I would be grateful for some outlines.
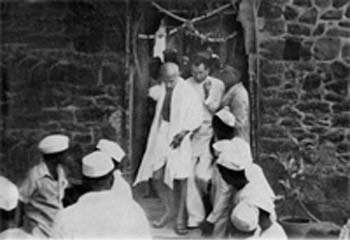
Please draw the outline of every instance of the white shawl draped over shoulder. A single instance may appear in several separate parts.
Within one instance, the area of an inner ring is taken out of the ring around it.
[[[187,82],[180,78],[173,91],[170,109],[170,123],[169,128],[170,140],[169,145],[174,136],[183,130],[187,130],[192,131],[200,127],[202,120],[202,115],[201,102],[196,92]],[[153,165],[160,156],[155,150],[155,146],[158,132],[159,130],[161,117],[161,113],[166,91],[164,83],[160,84],[160,92],[157,101],[155,114],[149,134],[145,153],[142,160],[134,185],[147,180],[152,177],[153,169]],[[172,170],[172,164],[179,159],[190,162],[191,160],[191,149],[190,134],[187,134],[178,148],[169,150],[167,162],[167,167],[165,181],[172,189],[172,181],[176,175]]]

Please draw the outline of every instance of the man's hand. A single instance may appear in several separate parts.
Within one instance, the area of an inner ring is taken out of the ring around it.
[[[205,81],[203,85],[204,91],[204,99],[207,99],[209,95],[210,87],[211,89],[211,82],[209,81]]]
[[[214,230],[214,226],[215,226],[213,223],[209,222],[206,220],[204,220],[200,225],[201,233],[202,231],[202,236],[206,237],[211,236]]]
[[[179,133],[175,135],[170,145],[171,148],[175,149],[180,146],[183,139],[189,132],[188,130],[184,130]]]

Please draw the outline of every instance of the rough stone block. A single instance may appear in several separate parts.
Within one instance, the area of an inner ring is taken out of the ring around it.
[[[116,108],[118,104],[117,100],[114,98],[108,97],[102,96],[104,97],[97,97],[95,100],[98,106],[99,105],[105,107],[112,107]]]
[[[329,141],[335,143],[342,142],[344,139],[344,131],[342,130],[331,130],[325,134],[319,137],[322,142],[324,140]]]
[[[72,141],[80,144],[90,144],[92,143],[92,139],[93,139],[91,135],[92,134],[74,134]]]
[[[282,110],[280,111],[280,115],[283,117],[287,117],[295,119],[300,119],[302,116],[297,110],[292,107],[288,106],[282,107]]]
[[[313,45],[313,41],[305,41],[302,45],[301,49],[300,50],[300,58],[304,61],[308,61],[310,60],[312,56],[311,49]]]
[[[264,153],[272,154],[273,153],[282,152],[286,152],[295,150],[295,146],[289,141],[284,139],[280,139],[272,138],[274,139],[266,138],[261,138],[261,151]]]
[[[266,20],[264,26],[263,31],[267,32],[272,36],[278,36],[284,33],[285,31],[285,25],[284,21],[280,20]]]
[[[345,21],[340,21],[338,24],[338,26],[345,28],[350,28],[350,21],[347,21],[343,20]]]
[[[319,135],[326,133],[328,131],[329,127],[313,126],[315,127],[311,127],[310,130],[311,132],[316,134]]]
[[[321,79],[319,75],[315,73],[311,73],[306,76],[306,77],[303,81],[303,86],[302,88],[306,91],[311,91],[319,88],[321,84]]]
[[[350,147],[350,144],[348,143],[341,143],[339,144],[338,144],[337,148],[337,152],[340,153],[348,153],[350,149],[349,145]]]
[[[350,5],[346,8],[345,15],[348,19],[349,17],[350,19]]]
[[[342,46],[341,55],[342,57],[346,62],[347,63],[349,64],[350,62],[350,43],[345,43],[343,47]]]
[[[261,80],[261,85],[264,87],[279,86],[281,82],[281,77],[277,76],[268,76],[262,75]]]
[[[326,35],[330,37],[337,37],[350,38],[350,30],[345,30],[337,28],[331,28],[327,30]]]
[[[302,122],[307,125],[314,125],[316,121],[316,117],[314,115],[310,114],[305,114],[305,116],[303,118]]]
[[[345,79],[343,80],[338,80],[334,82],[332,82],[326,85],[326,89],[330,90],[337,94],[339,94],[345,96],[348,94],[347,84],[348,84],[347,80]]]
[[[322,114],[331,112],[330,111],[330,108],[328,103],[327,102],[315,101],[311,101],[307,102],[302,102],[296,105],[297,109],[303,112],[316,114],[317,113],[322,113]]]
[[[50,49],[60,49],[69,48],[71,44],[71,40],[66,36],[62,34],[52,34],[50,35],[32,35],[27,37],[25,41],[28,45],[30,48],[39,49],[45,48]]]
[[[333,0],[333,7],[338,8],[340,8],[344,6],[348,3],[350,2],[347,0]]]
[[[297,9],[293,7],[289,6],[286,6],[283,13],[285,19],[288,20],[294,20],[298,17],[299,13]]]
[[[285,118],[283,118],[280,124],[285,127],[292,128],[299,128],[301,125],[298,119],[287,117]]]
[[[292,23],[291,23],[287,25],[287,32],[290,34],[295,35],[299,35],[310,36],[310,32],[311,32],[310,28],[304,25]]]
[[[86,133],[90,132],[90,128],[85,126],[84,124],[80,124],[72,122],[62,122],[60,125],[63,130],[70,132],[75,132]]]
[[[277,90],[272,88],[273,89],[269,88],[265,88],[263,89],[262,90],[262,96],[266,98],[268,98],[273,97],[277,95]]]
[[[329,93],[327,93],[324,97],[325,100],[333,102],[339,102],[343,101],[344,97],[335,93],[331,92]]]
[[[260,68],[262,72],[266,75],[270,75],[282,73],[284,72],[284,67],[283,63],[272,61],[265,60],[261,60],[260,64],[261,68]]]
[[[282,11],[281,7],[275,4],[271,1],[267,0],[262,0],[258,12],[258,16],[267,19],[276,19],[282,16]]]
[[[331,60],[335,58],[339,55],[340,47],[340,39],[332,38],[320,38],[322,39],[318,39],[315,43],[314,49],[314,57],[319,60]]]
[[[91,88],[92,87],[84,86],[80,85],[76,90],[77,94],[78,94],[82,96],[93,97],[101,95],[104,95],[106,93],[103,87],[98,87],[98,86]]]
[[[70,122],[74,121],[74,116],[73,112],[60,110],[61,111],[43,111],[40,117],[40,120],[46,122],[52,121],[65,122]]]
[[[287,103],[287,101],[286,99],[274,98],[269,98],[267,99],[263,99],[261,102],[261,103],[265,110],[270,109],[273,111],[274,111],[278,109]]]
[[[78,123],[79,122],[99,122],[103,121],[104,117],[106,116],[106,112],[100,108],[95,107],[91,107],[91,108],[80,109],[76,111],[76,115]]]
[[[269,40],[262,41],[260,45],[262,52],[261,50],[261,55],[271,60],[282,60],[285,46],[285,41],[281,40],[273,40],[269,39]]]
[[[317,19],[318,13],[317,9],[314,7],[308,10],[303,14],[300,16],[299,21],[304,23],[311,24],[315,24]]]
[[[332,124],[333,122],[333,127],[342,127],[347,128],[349,127],[350,119],[350,113],[343,113],[341,114],[335,114],[333,117]]]
[[[319,7],[324,8],[328,7],[331,3],[331,0],[315,0],[315,4]]]
[[[322,96],[318,91],[313,91],[311,92],[307,92],[301,95],[301,100],[305,101],[314,100],[321,100]]]
[[[58,64],[54,67],[51,70],[49,74],[50,78],[50,81],[55,82],[61,82],[73,84],[78,85],[83,85],[87,86],[96,85],[97,83],[97,74],[93,69],[86,67],[79,66],[74,64],[64,62],[59,64]]]
[[[106,84],[115,84],[119,83],[120,80],[120,76],[123,71],[119,65],[117,64],[109,64],[107,65],[103,65],[102,68],[102,75],[103,83]]]
[[[323,23],[319,23],[315,29],[312,34],[314,36],[321,36],[325,31],[325,24]]]
[[[277,122],[278,118],[269,114],[261,112],[263,113],[259,116],[261,116],[261,122],[264,123],[269,124],[273,124]]]
[[[342,17],[342,11],[338,10],[328,10],[328,11],[321,15],[321,19],[324,20],[340,20]]]
[[[280,97],[288,100],[297,100],[298,98],[298,93],[294,90],[288,90],[286,91],[280,91],[279,94]]]
[[[286,132],[286,130],[279,126],[273,125],[275,124],[269,125],[266,124],[262,125],[260,129],[259,136],[267,138],[273,138],[271,139],[278,138],[287,138],[288,136]]]
[[[284,50],[283,55],[284,60],[290,60],[295,61],[300,59],[301,47],[301,40],[297,38],[293,38],[290,37],[286,38]],[[289,25],[288,28],[289,30]]]
[[[344,64],[342,62],[336,61],[331,64],[331,68],[333,75],[336,79],[349,79],[350,77],[350,67],[348,67]]]
[[[293,3],[295,5],[303,7],[311,7],[312,5],[311,0],[294,0]]]

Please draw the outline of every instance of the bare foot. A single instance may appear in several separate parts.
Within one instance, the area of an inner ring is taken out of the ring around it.
[[[157,228],[161,228],[163,227],[168,223],[175,217],[173,213],[172,215],[168,210],[160,219],[156,220],[155,219],[152,223],[153,227]]]

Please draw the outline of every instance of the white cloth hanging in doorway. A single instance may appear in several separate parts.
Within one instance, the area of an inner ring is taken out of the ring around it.
[[[166,48],[166,38],[167,40],[166,26],[164,20],[162,19],[159,27],[155,34],[153,52],[153,57],[159,57],[164,62],[163,53]]]

